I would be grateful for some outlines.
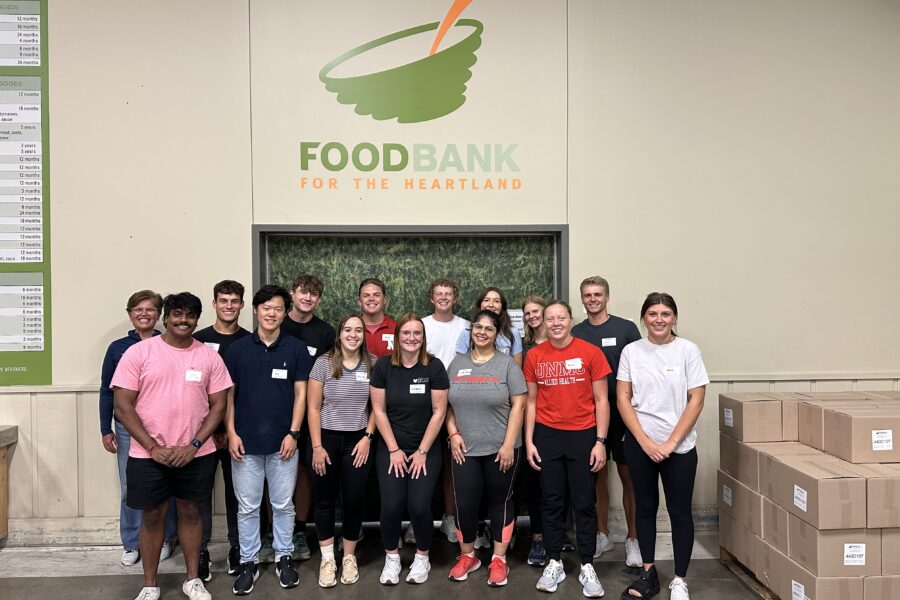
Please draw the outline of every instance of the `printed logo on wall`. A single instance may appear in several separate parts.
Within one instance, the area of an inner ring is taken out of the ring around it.
[[[415,123],[437,119],[455,111],[465,103],[466,84],[472,75],[471,68],[477,61],[476,52],[481,45],[482,23],[473,19],[458,19],[471,0],[455,0],[443,20],[406,29],[378,38],[341,54],[322,68],[318,76],[328,91],[336,93],[339,104],[354,105],[356,114],[368,115],[377,120],[397,119],[398,123]],[[399,66],[360,75],[341,77],[331,75],[336,68],[361,55],[381,49],[395,42],[434,30],[438,31],[427,56]],[[471,29],[465,37],[446,48],[437,50],[451,27]]]

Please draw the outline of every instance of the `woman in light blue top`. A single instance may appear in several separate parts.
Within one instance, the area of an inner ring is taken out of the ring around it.
[[[521,336],[517,328],[512,327],[507,311],[508,304],[506,298],[501,290],[495,287],[488,287],[481,292],[476,300],[474,308],[473,315],[483,310],[489,310],[498,315],[500,322],[500,330],[497,337],[496,344],[497,350],[512,357],[520,368],[522,367],[522,353],[523,349]],[[466,329],[460,336],[456,344],[456,352],[464,354],[470,351],[471,331]]]

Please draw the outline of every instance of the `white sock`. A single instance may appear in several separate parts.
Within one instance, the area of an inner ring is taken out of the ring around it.
[[[506,557],[501,555],[493,554],[492,559],[490,560],[498,559],[502,560],[505,564],[506,562]]]
[[[320,546],[320,550],[322,555],[322,562],[329,561],[334,561],[334,544],[328,544],[330,545]]]
[[[399,553],[386,553],[386,559],[398,562],[400,562],[400,557]]]
[[[466,553],[466,557],[467,556],[471,558],[474,558],[475,556],[475,551],[473,550],[472,552]]]

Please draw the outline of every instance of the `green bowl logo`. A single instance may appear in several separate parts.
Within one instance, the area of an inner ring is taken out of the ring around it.
[[[459,19],[453,27],[471,28],[471,32],[455,44],[440,51],[435,51],[449,25],[446,18],[429,55],[413,62],[382,71],[344,78],[328,76],[337,66],[368,51],[404,38],[439,29],[439,21],[407,29],[376,39],[342,54],[324,66],[318,75],[327,90],[337,94],[337,101],[342,104],[355,105],[355,113],[362,115],[370,115],[377,120],[397,119],[401,123],[416,123],[440,118],[456,110],[465,103],[466,82],[473,76],[470,70],[477,60],[475,53],[481,44],[482,22],[470,19]]]

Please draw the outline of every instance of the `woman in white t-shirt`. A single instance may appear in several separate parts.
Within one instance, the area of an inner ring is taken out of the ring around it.
[[[704,404],[705,386],[710,382],[697,344],[678,336],[674,330],[678,315],[677,305],[670,294],[655,292],[647,296],[641,310],[641,319],[648,336],[623,348],[617,378],[618,408],[628,430],[624,443],[624,455],[632,476],[636,498],[636,524],[643,565],[640,577],[623,592],[622,599],[648,598],[661,591],[655,566],[656,518],[659,503],[658,482],[661,477],[671,523],[675,568],[675,576],[669,586],[672,600],[690,600],[685,580],[693,546],[694,534],[691,505],[697,462],[695,425]]]

